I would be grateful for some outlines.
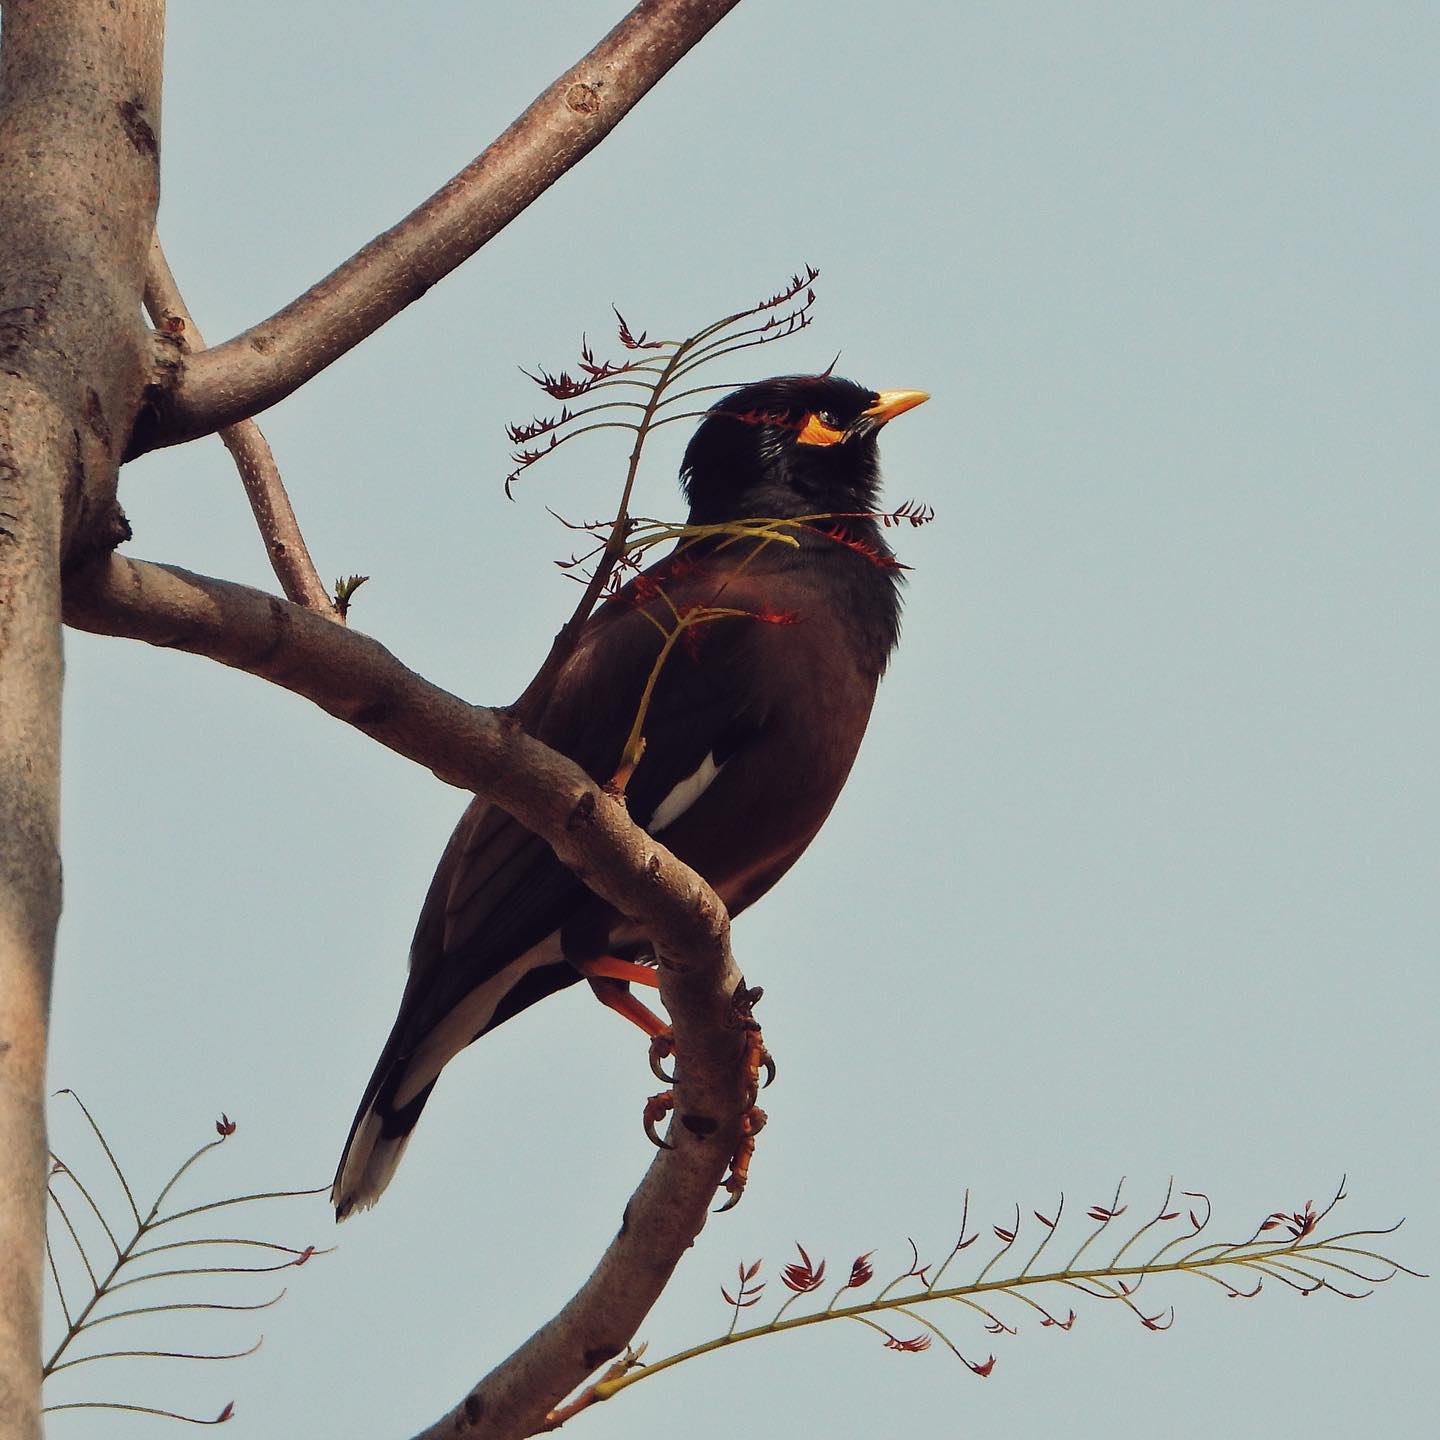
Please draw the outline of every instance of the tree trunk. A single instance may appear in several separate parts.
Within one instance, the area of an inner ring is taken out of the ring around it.
[[[144,267],[158,196],[158,144],[164,0],[5,0],[0,58],[0,644],[0,1296],[0,1437],[39,1436],[39,1333],[48,1151],[44,1124],[46,1019],[60,898],[58,757],[61,683],[60,580],[62,564],[113,543],[123,523],[115,504],[115,474],[151,369],[148,335],[139,313]]]

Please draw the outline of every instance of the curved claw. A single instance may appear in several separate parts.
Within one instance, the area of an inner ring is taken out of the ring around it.
[[[676,1055],[673,1032],[667,1030],[652,1036],[649,1049],[649,1062],[652,1073],[666,1085],[671,1085],[674,1081],[674,1071],[667,1072],[663,1065],[663,1061]]]
[[[765,1077],[761,1088],[767,1088],[774,1082],[777,1072],[775,1062],[767,1050],[760,1058],[760,1068],[764,1073]]]
[[[744,1188],[742,1184],[733,1186],[728,1180],[723,1187],[729,1192],[729,1198],[721,1205],[717,1207],[712,1213],[719,1214],[728,1212],[738,1204],[743,1194]]]
[[[764,1111],[752,1106],[742,1119],[741,1138],[731,1162],[731,1171],[722,1184],[729,1197],[714,1213],[724,1213],[734,1208],[743,1196],[748,1179],[748,1171],[755,1149],[755,1137],[766,1123],[767,1117]]]
[[[657,1148],[668,1150],[673,1148],[656,1130],[657,1123],[675,1107],[673,1093],[667,1090],[650,1097],[646,1102],[643,1113],[643,1127],[647,1136]]]

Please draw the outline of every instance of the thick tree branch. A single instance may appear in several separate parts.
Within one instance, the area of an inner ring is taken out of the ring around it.
[[[337,608],[314,566],[269,444],[256,421],[243,420],[219,430],[220,439],[234,461],[273,569],[287,598],[300,606],[339,619]],[[146,310],[161,331],[174,335],[184,354],[194,355],[205,350],[207,346],[182,295],[157,235],[152,237],[147,262],[144,297]]]
[[[646,928],[660,956],[660,992],[673,1020],[677,1045],[676,1112],[667,1138],[673,1149],[659,1153],[619,1221],[619,1231],[591,1277],[561,1313],[481,1381],[459,1405],[423,1435],[524,1436],[543,1428],[548,1411],[627,1344],[700,1229],[736,1143],[745,1104],[744,1028],[734,1006],[742,982],[729,953],[727,914],[709,886],[630,820],[626,808],[570,761],[532,739],[508,713],[472,706],[414,674],[377,642],[260,591],[113,555],[67,579],[64,618],[73,626],[200,654],[271,681],[298,694],[458,787],[475,790],[502,806],[543,838],[590,887]]]
[[[698,952],[714,960],[723,953],[724,924],[714,916],[703,921],[704,940],[693,917],[674,929],[648,907],[658,894],[720,910],[713,893],[630,820],[625,809],[570,761],[529,736],[505,711],[474,706],[423,679],[372,638],[331,624],[265,591],[113,554],[66,577],[63,618],[73,627],[195,653],[258,676],[291,691],[457,787],[483,793],[548,841],[564,863],[583,872],[590,887],[651,927],[661,948]],[[599,860],[596,843],[615,855],[609,862]]]
[[[58,825],[61,563],[113,543],[122,522],[114,503],[118,456],[150,372],[150,346],[139,311],[142,269],[158,196],[158,148],[163,0],[104,5],[94,0],[6,0],[0,39],[0,1297],[0,1427],[7,1440],[39,1436],[39,1334],[45,1227],[45,1052],[55,929],[60,903]]]
[[[608,135],[638,101],[737,4],[739,0],[644,0],[587,55],[557,80],[485,151],[422,205],[277,314],[222,345],[191,358],[180,370],[174,389],[156,396],[153,410],[142,417],[131,440],[132,455],[210,433],[273,405],[379,328],[484,245]]]

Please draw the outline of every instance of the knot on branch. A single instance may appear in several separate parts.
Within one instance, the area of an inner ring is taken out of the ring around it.
[[[565,822],[567,831],[572,831],[588,827],[594,822],[597,804],[594,792],[586,791],[580,797],[575,804]]]
[[[577,82],[571,86],[566,95],[567,108],[578,114],[592,116],[600,111],[600,100],[598,91],[595,86],[584,82]]]

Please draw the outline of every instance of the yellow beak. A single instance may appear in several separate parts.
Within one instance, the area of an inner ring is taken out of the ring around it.
[[[877,424],[883,424],[903,413],[922,404],[930,398],[929,392],[914,390],[893,390],[879,393],[875,404],[863,412],[865,418],[872,420]]]

